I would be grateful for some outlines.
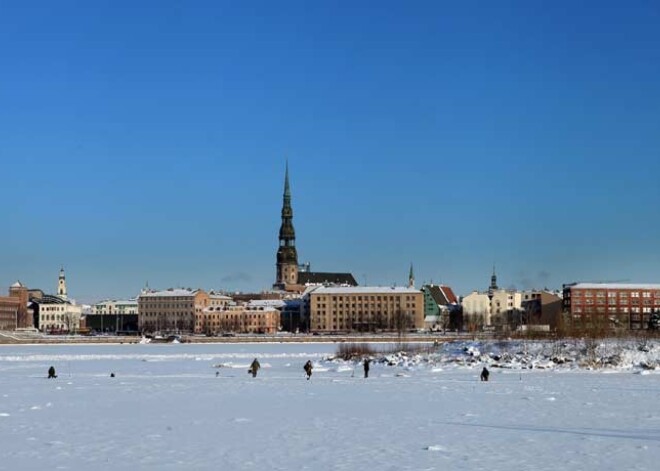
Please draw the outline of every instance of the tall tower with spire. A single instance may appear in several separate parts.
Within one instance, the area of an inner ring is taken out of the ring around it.
[[[58,289],[57,293],[59,297],[63,299],[67,299],[67,291],[65,273],[63,267],[61,267],[61,268],[58,279]]]
[[[493,272],[491,278],[491,282],[488,291],[488,296],[491,302],[494,294],[494,292],[498,290],[496,271],[495,270],[495,266],[493,266]]]
[[[410,267],[408,283],[408,288],[414,288],[415,283],[415,279],[413,269],[413,265],[411,262]]]
[[[296,285],[298,282],[298,264],[297,251],[295,245],[295,232],[292,221],[293,217],[293,212],[291,204],[291,193],[289,179],[288,161],[286,165],[283,200],[283,204],[281,214],[281,224],[279,232],[279,245],[277,253],[276,272],[276,279],[275,288],[286,289],[288,285]]]

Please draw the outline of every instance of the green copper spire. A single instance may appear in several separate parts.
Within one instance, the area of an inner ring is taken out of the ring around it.
[[[412,261],[410,265],[409,278],[409,287],[412,288],[414,287],[415,281]]]
[[[289,174],[288,161],[287,159],[286,166],[285,177],[284,194],[284,198],[285,204],[288,201],[290,205],[291,198],[291,194],[289,180]]]

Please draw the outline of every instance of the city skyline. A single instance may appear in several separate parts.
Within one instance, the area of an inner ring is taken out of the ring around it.
[[[60,266],[66,269],[70,297],[86,302],[137,295],[146,282],[160,288],[183,286],[245,291],[267,289],[272,285],[285,160],[289,161],[299,261],[327,271],[350,271],[360,284],[406,286],[409,264],[413,262],[418,286],[431,281],[450,285],[458,294],[487,289],[493,263],[502,287],[559,288],[563,282],[603,280],[657,281],[660,256],[657,240],[660,224],[652,211],[660,199],[660,137],[656,134],[660,115],[660,34],[657,30],[658,7],[640,2],[573,6],[516,4],[508,7],[384,3],[381,8],[292,4],[217,5],[207,2],[186,10],[166,1],[157,9],[122,6],[87,6],[45,3],[39,7],[19,5],[4,7],[0,27],[6,73],[0,79],[0,153],[4,178],[0,196],[5,203],[5,223],[0,235],[0,278],[7,287],[18,278],[29,287],[55,293]]]

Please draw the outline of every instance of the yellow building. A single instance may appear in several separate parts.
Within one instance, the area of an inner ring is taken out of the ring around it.
[[[322,332],[343,331],[341,332],[382,330],[391,331],[402,331],[410,329],[420,329],[424,327],[424,300],[422,292],[413,288],[393,287],[319,287],[309,293],[310,322],[312,331]]]
[[[138,298],[138,326],[141,332],[190,332],[194,331],[196,315],[209,306],[209,296],[204,290],[172,289],[161,291],[143,291]]]
[[[280,311],[270,306],[252,306],[246,305],[244,306],[208,307],[196,315],[195,329],[195,333],[202,334],[216,334],[224,332],[267,334],[273,334],[278,331],[280,323]]]

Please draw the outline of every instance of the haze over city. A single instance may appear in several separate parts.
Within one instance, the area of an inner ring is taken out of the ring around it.
[[[304,2],[196,3],[161,2],[147,5],[50,2],[4,5],[0,17],[0,155],[5,221],[0,236],[0,277],[5,287],[18,278],[30,286],[54,291],[60,266],[66,267],[70,295],[83,302],[136,295],[146,282],[159,289],[173,286],[252,291],[270,288],[274,280],[285,163],[289,163],[298,256],[317,270],[350,271],[361,285],[405,285],[411,261],[418,281],[448,283],[459,294],[486,288],[495,263],[501,287],[556,288],[571,281],[657,281],[660,186],[656,180],[660,172],[660,29],[660,8],[652,2],[489,5],[397,2],[326,4]]]

